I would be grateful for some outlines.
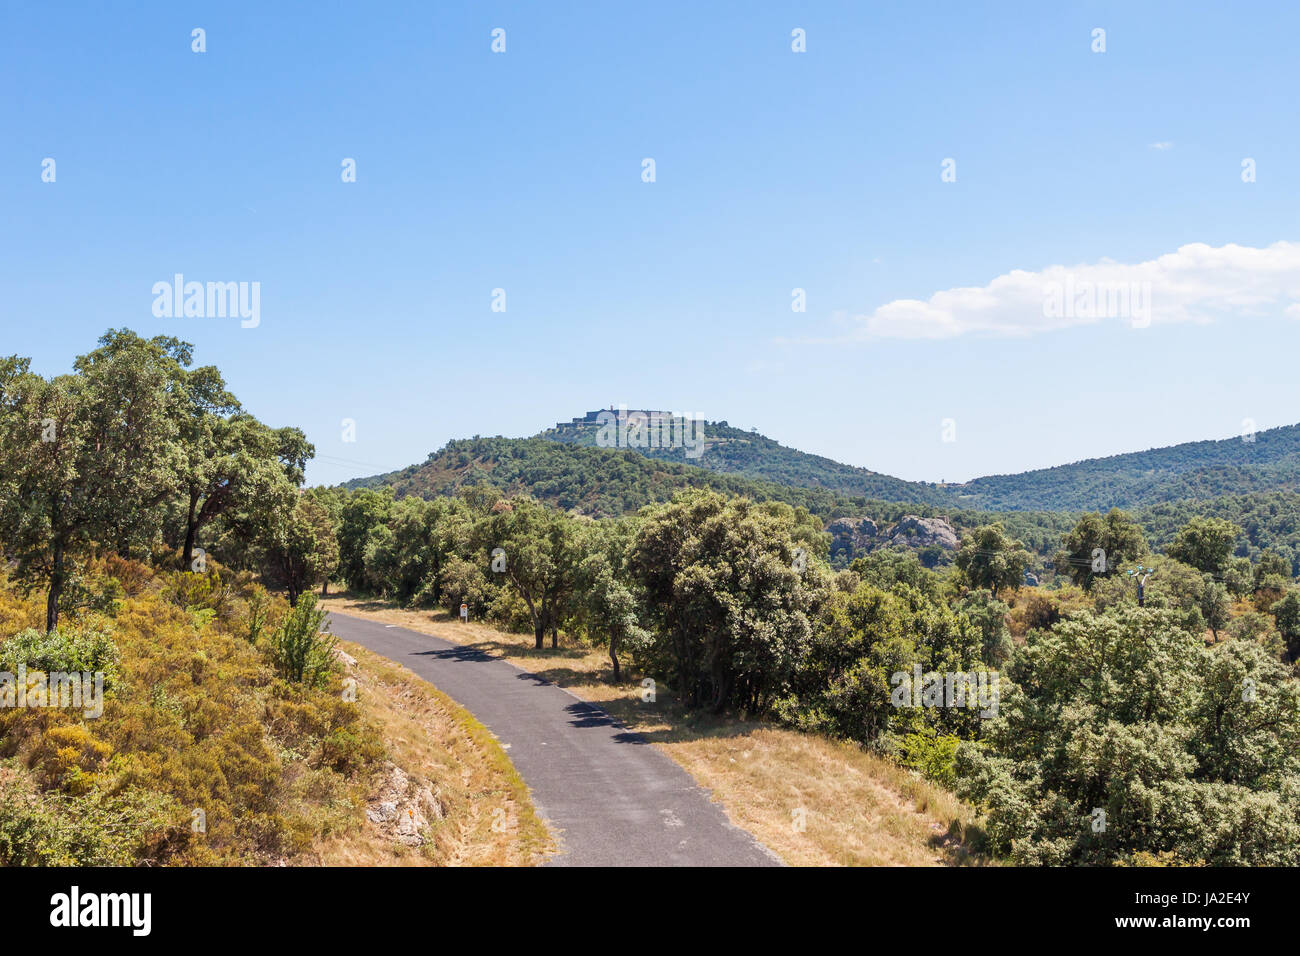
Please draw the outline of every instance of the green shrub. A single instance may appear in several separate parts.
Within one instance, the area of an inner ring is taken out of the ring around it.
[[[16,672],[20,664],[30,671],[54,672],[103,672],[105,689],[111,686],[118,673],[120,653],[116,645],[105,631],[62,626],[48,633],[32,628],[22,631],[0,644],[0,670]]]
[[[912,733],[891,739],[887,748],[901,765],[917,771],[927,778],[950,790],[955,789],[957,782],[955,768],[955,757],[962,739],[952,734]]]
[[[77,798],[54,793],[35,795],[7,787],[0,795],[0,864],[15,866],[127,866],[152,858],[173,831],[179,831],[182,812],[171,798],[158,793],[132,790],[113,796],[94,791]]]
[[[315,594],[305,594],[298,606],[290,611],[270,639],[272,661],[279,674],[289,681],[312,687],[322,686],[337,667],[337,660],[333,652],[338,639],[325,631],[325,610],[318,608]]]
[[[371,766],[384,758],[385,751],[382,741],[366,727],[362,726],[334,728],[321,740],[320,765],[346,775]]]
[[[250,644],[256,645],[261,638],[264,628],[268,625],[270,614],[271,600],[266,590],[259,585],[254,585],[247,600],[247,615],[246,619],[247,637]]]

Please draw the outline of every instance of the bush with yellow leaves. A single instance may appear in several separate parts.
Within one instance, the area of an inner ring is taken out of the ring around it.
[[[0,718],[0,864],[120,865],[125,864],[262,864],[292,858],[319,837],[362,822],[368,773],[386,757],[377,732],[345,698],[338,674],[316,667],[312,682],[293,682],[278,674],[266,629],[286,616],[282,600],[270,597],[248,577],[214,567],[206,574],[154,572],[144,565],[115,558],[90,566],[90,574],[120,581],[121,600],[110,610],[87,610],[60,629],[60,644],[84,648],[95,642],[113,661],[114,674],[97,720],[71,708],[1,708]],[[38,604],[15,593],[0,564],[0,661],[10,639],[42,621]],[[25,637],[9,650],[51,652],[52,644],[39,634]]]

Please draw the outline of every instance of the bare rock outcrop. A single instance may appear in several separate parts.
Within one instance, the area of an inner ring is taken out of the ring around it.
[[[854,558],[870,552],[876,544],[878,529],[875,521],[867,516],[859,518],[840,518],[832,520],[825,529],[832,535],[830,551],[832,557],[841,552],[845,554],[845,559],[850,561]]]
[[[884,548],[893,548],[919,551],[936,548],[945,551],[955,551],[959,545],[959,535],[946,519],[940,518],[928,518],[915,515],[904,515],[893,526],[884,531],[869,517],[837,518],[828,523],[826,530],[832,535],[830,553],[833,560],[841,557],[846,562]]]
[[[423,833],[433,820],[442,820],[444,812],[431,785],[427,782],[408,774],[395,764],[388,763],[377,796],[367,805],[366,816],[385,838],[410,846],[421,846],[425,841]]]
[[[888,533],[888,543],[892,546],[904,546],[917,550],[935,546],[948,550],[956,550],[959,545],[959,536],[953,527],[943,518],[926,518],[913,515],[904,515]]]

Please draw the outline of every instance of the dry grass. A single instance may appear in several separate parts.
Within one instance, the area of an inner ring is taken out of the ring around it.
[[[525,784],[492,734],[457,703],[406,669],[352,642],[340,642],[340,648],[357,662],[346,669],[357,682],[357,701],[367,719],[378,726],[392,765],[375,775],[370,784],[369,807],[396,798],[398,814],[417,813],[419,845],[402,842],[389,826],[367,819],[319,844],[297,864],[364,866],[388,865],[534,865],[555,847],[544,823],[535,812]]]
[[[511,634],[480,623],[462,623],[445,611],[405,610],[377,600],[356,600],[343,593],[326,599],[326,607],[340,613],[377,620],[448,639],[506,659],[600,705],[674,758],[721,804],[733,822],[751,833],[791,865],[965,865],[989,862],[967,848],[978,836],[972,811],[947,792],[907,770],[847,743],[785,729],[765,722],[687,712],[663,694],[654,703],[641,701],[642,687],[636,680],[613,686],[606,652],[561,638],[559,648],[536,650],[532,634]]]

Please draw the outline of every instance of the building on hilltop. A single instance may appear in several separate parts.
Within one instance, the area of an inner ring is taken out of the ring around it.
[[[586,424],[598,424],[600,414],[608,412],[625,417],[634,416],[644,416],[647,420],[655,416],[664,419],[675,417],[680,417],[671,412],[661,410],[629,409],[612,405],[605,409],[601,409],[587,412],[584,416],[573,418],[570,423],[557,423],[556,428],[563,428]]]

